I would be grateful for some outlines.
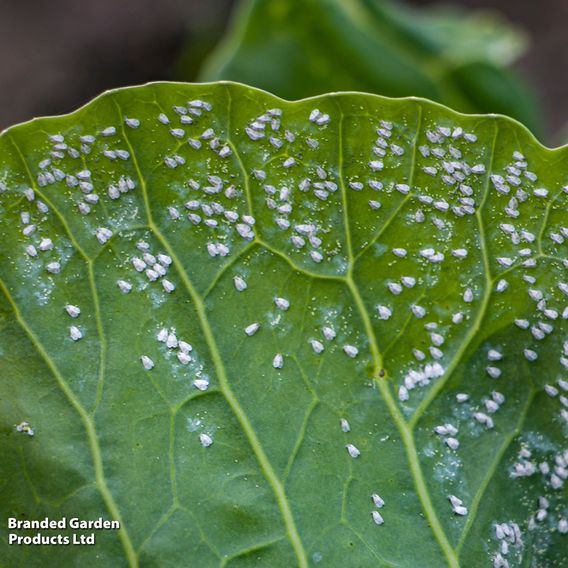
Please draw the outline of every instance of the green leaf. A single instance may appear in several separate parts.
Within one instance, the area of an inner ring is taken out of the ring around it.
[[[9,566],[311,566],[505,566],[498,553],[512,566],[563,566],[567,560],[567,292],[566,149],[546,150],[524,128],[504,117],[462,115],[421,99],[391,100],[372,95],[337,94],[291,103],[240,84],[158,84],[109,92],[69,116],[36,120],[10,129],[0,136],[0,353],[2,560]],[[9,534],[32,535],[39,531],[6,531],[5,518],[46,518],[119,519],[122,530],[96,531],[96,546],[9,546]]]
[[[502,113],[516,118],[536,132],[541,122],[533,94],[508,66],[524,51],[525,38],[519,31],[493,13],[466,13],[460,10],[436,9],[417,11],[394,2],[370,0],[244,0],[240,5],[232,26],[222,43],[206,63],[201,74],[201,80],[227,80],[244,82],[292,100],[334,91],[355,91],[370,92],[392,97],[421,96],[443,103],[463,112]]]

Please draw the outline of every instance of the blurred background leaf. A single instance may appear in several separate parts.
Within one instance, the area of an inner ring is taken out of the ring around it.
[[[467,12],[455,6],[420,9],[389,0],[244,0],[238,6],[227,35],[206,62],[198,77],[202,80],[230,80],[242,82],[267,90],[286,99],[293,100],[332,91],[363,91],[395,97],[420,96],[441,102],[463,112],[502,113],[518,119],[539,135],[542,122],[534,94],[510,67],[526,49],[527,41],[524,34],[495,12]]]
[[[195,81],[206,75],[200,71],[206,59],[208,73],[223,53],[217,46],[224,36],[235,38],[236,17],[232,15],[236,6],[246,9],[236,0],[138,0],[134,2],[57,0],[29,3],[0,0],[0,129],[34,117],[70,112],[107,89],[159,80],[178,80]],[[426,50],[420,61],[420,82],[415,79],[410,84],[426,83],[430,91],[439,89],[438,78],[446,72],[446,81],[458,95],[457,108],[472,107],[471,99],[484,110],[500,111],[522,118],[523,106],[527,122],[547,144],[566,143],[568,116],[568,75],[562,71],[568,66],[566,36],[567,0],[547,0],[546,4],[513,0],[406,0],[396,3],[377,0],[358,0],[357,4],[347,1],[343,10],[350,10],[344,21],[349,25],[341,38],[332,40],[333,60],[323,77],[358,76],[378,57],[366,52],[362,63],[353,64],[351,29],[359,30],[362,13],[364,33],[357,31],[357,46],[380,41],[397,54],[396,61],[404,60],[403,72],[415,64],[415,52]],[[294,26],[304,34],[311,17],[310,0],[304,0],[294,19]],[[313,33],[329,41],[324,34],[341,10],[319,17],[328,28],[317,25]],[[402,71],[388,60],[379,65],[381,73]],[[274,31],[267,25],[259,32],[258,41]],[[311,53],[302,51],[296,58],[301,66]],[[520,28],[531,38],[529,49],[522,54],[527,42]],[[379,16],[367,17],[371,6],[380,11]],[[536,114],[532,93],[537,93],[539,103]],[[519,76],[526,78],[529,88],[519,83]],[[337,50],[340,40],[349,47]],[[291,61],[281,56],[287,69]],[[448,8],[437,8],[442,1]],[[275,56],[267,49],[265,56]]]

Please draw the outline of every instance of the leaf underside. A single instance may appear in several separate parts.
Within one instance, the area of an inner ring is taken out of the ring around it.
[[[2,560],[6,565],[47,566],[67,563],[103,566],[561,566],[567,564],[567,419],[568,315],[566,149],[546,150],[519,124],[496,116],[465,116],[420,99],[392,100],[364,94],[336,94],[290,103],[240,84],[157,84],[109,92],[70,116],[36,120],[6,131],[0,138],[0,406],[2,446],[0,501],[3,518],[31,519],[69,517],[119,519],[121,531],[98,531],[96,547],[8,546],[6,530],[1,533]]]

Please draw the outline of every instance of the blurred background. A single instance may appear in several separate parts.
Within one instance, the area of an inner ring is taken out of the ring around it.
[[[333,90],[360,90],[392,96],[422,95],[466,112],[501,112],[521,120],[549,146],[568,141],[568,79],[567,0],[443,0],[161,0],[98,0],[94,2],[75,0],[35,0],[31,2],[0,1],[0,129],[36,116],[69,112],[106,89],[158,80],[238,80],[264,88],[290,100]]]

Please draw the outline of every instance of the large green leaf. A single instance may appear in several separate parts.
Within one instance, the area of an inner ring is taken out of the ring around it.
[[[337,94],[291,103],[242,85],[222,84],[158,84],[110,92],[69,116],[34,120],[0,136],[1,382],[2,449],[0,499],[2,518],[34,519],[68,517],[120,519],[122,530],[97,532],[97,546],[9,546],[3,519],[1,557],[6,566],[309,566],[565,566],[567,561],[567,303],[567,149],[546,150],[519,124],[496,116],[465,116],[421,99],[391,100],[372,95]]]
[[[482,13],[467,14],[462,11],[445,9],[415,10],[388,0],[242,0],[232,26],[222,43],[205,64],[200,79],[241,81],[292,100],[334,91],[364,91],[393,97],[422,96],[443,103],[463,112],[502,113],[516,118],[536,132],[541,122],[532,93],[508,66],[524,49],[524,37],[517,30],[494,14]]]

